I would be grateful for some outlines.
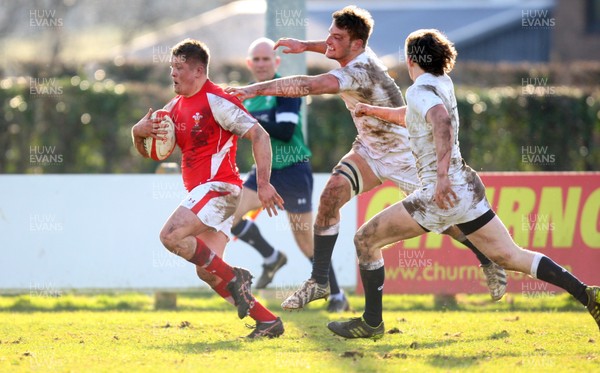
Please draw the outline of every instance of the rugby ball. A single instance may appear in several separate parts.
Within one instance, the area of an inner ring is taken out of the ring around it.
[[[144,138],[144,146],[146,151],[150,158],[157,161],[161,161],[169,157],[173,151],[176,145],[175,126],[174,122],[170,117],[168,111],[162,109],[153,112],[151,118],[153,120],[160,119],[161,129],[166,130],[167,132],[162,139],[155,139],[151,137]]]

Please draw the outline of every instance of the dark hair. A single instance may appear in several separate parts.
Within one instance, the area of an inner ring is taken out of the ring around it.
[[[370,37],[374,23],[374,21],[371,15],[367,10],[351,5],[344,8],[333,13],[332,17],[336,26],[347,31],[351,41],[354,40],[359,39],[363,41],[363,47],[367,47],[368,38]]]
[[[179,57],[183,57],[186,62],[191,62],[200,63],[205,69],[208,74],[208,66],[210,57],[210,53],[208,47],[203,43],[197,40],[191,39],[188,38],[180,42],[173,47],[171,51],[171,55]]]
[[[453,43],[441,32],[436,29],[421,29],[411,33],[406,40],[405,45],[405,52],[408,59],[417,64],[426,72],[430,73],[437,76],[448,73],[453,69],[456,59],[457,53]]]

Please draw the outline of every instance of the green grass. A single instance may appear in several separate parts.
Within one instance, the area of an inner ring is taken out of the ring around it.
[[[384,319],[388,332],[382,340],[346,340],[332,335],[325,326],[328,321],[360,315],[352,312],[332,316],[324,311],[325,302],[318,302],[305,312],[284,313],[279,311],[280,300],[274,293],[264,292],[262,298],[285,321],[286,333],[280,339],[247,341],[240,337],[251,332],[243,325],[251,319],[238,320],[232,307],[219,298],[205,293],[184,293],[178,295],[178,311],[153,311],[153,296],[142,294],[64,295],[53,297],[23,295],[0,297],[0,371],[79,372],[165,372],[190,371],[243,372],[304,371],[325,372],[478,371],[485,372],[600,371],[599,330],[589,315],[566,295],[557,295],[540,299],[526,299],[518,295],[496,304],[488,302],[485,296],[462,296],[454,309],[436,309],[432,296],[385,296],[384,301]],[[362,310],[362,297],[353,296],[350,303]]]

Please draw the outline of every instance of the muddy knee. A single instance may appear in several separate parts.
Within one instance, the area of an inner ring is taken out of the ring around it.
[[[354,243],[357,257],[359,257],[360,258],[363,252],[367,246],[366,247],[365,241],[366,237],[364,236],[364,232],[359,229],[355,235],[354,238]]]
[[[173,230],[168,229],[164,228],[166,229],[161,230],[159,237],[159,238],[161,242],[169,251],[174,252],[176,251],[176,246],[179,239],[176,235]]]
[[[354,237],[354,243],[356,251],[356,254],[359,260],[359,262],[363,260],[369,260],[370,253],[369,252],[369,247],[371,246],[370,239],[372,236],[372,230],[368,225],[364,225],[360,228],[359,228]]]
[[[327,226],[335,224],[339,218],[339,211],[348,200],[349,198],[349,188],[347,182],[343,180],[340,176],[333,175],[328,182],[320,197],[319,207],[316,219],[316,226]]]

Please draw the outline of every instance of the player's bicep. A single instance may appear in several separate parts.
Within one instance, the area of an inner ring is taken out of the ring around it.
[[[207,96],[214,118],[219,125],[226,130],[240,137],[244,137],[244,136],[248,130],[258,123],[256,119],[234,103],[217,95],[209,94]]]
[[[311,94],[334,94],[340,92],[340,85],[338,79],[334,75],[327,73],[318,75],[309,78],[309,85]]]
[[[449,113],[444,105],[440,103],[432,107],[427,111],[426,116],[426,122],[433,124],[431,125],[449,123],[450,119]]]
[[[451,145],[454,141],[453,136],[452,125],[450,117],[446,108],[443,104],[438,104],[429,109],[426,116],[427,122],[431,124],[432,128],[432,134],[435,144],[437,154],[438,152],[438,156],[446,154]],[[446,148],[446,151],[442,150]]]
[[[262,135],[264,134],[266,135],[265,131],[261,125],[257,122],[252,126],[242,135],[240,137],[244,139],[249,140],[254,143],[254,141]]]

